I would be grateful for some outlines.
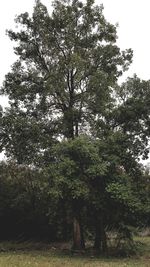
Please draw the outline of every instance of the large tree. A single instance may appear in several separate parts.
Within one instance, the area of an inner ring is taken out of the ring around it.
[[[8,30],[8,34],[11,40],[16,41],[16,45],[14,49],[15,53],[18,57],[11,70],[6,76],[4,84],[1,92],[8,95],[10,107],[6,109],[2,116],[2,125],[1,132],[2,142],[1,147],[5,149],[7,156],[13,157],[18,163],[34,164],[42,166],[46,166],[51,160],[51,153],[49,153],[52,144],[60,142],[63,139],[73,139],[84,133],[94,134],[93,129],[101,119],[104,124],[106,121],[106,116],[113,107],[113,90],[118,78],[128,67],[131,62],[132,56],[132,50],[121,51],[116,44],[117,35],[115,26],[106,21],[103,14],[103,7],[95,5],[93,0],[88,0],[84,3],[77,0],[68,1],[60,0],[53,2],[53,10],[50,15],[46,8],[41,2],[37,0],[35,4],[32,18],[27,12],[17,17],[16,22],[19,26],[19,31]],[[77,207],[74,210],[74,231],[78,236],[74,237],[74,248],[81,248],[83,243]]]

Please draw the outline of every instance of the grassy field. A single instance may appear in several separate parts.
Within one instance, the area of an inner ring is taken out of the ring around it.
[[[145,238],[141,238],[137,240],[139,242],[139,250],[137,255],[128,258],[102,257],[96,257],[88,255],[78,256],[73,256],[66,250],[62,250],[46,245],[29,243],[21,243],[19,244],[7,242],[0,244],[0,267],[63,267],[122,267],[150,267],[150,238],[146,237]]]

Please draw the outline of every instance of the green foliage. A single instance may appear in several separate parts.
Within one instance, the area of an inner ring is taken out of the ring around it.
[[[53,147],[54,158],[54,162],[50,163],[48,168],[48,172],[51,173],[52,178],[54,175],[54,180],[58,187],[60,187],[62,191],[62,198],[66,196],[67,198],[74,199],[81,199],[83,200],[88,198],[89,192],[89,185],[92,180],[99,176],[102,176],[105,172],[107,168],[105,162],[103,162],[101,156],[100,158],[98,143],[87,137],[82,136],[74,139],[75,140],[64,141],[57,145]]]
[[[23,162],[27,159],[32,161],[34,153],[39,154],[42,150],[46,151],[45,142],[49,149],[50,144],[46,140],[58,138],[59,135],[70,138],[87,131],[87,127],[90,129],[91,122],[96,119],[97,114],[103,114],[111,98],[111,91],[110,87],[116,82],[118,77],[122,73],[121,69],[125,69],[131,61],[132,55],[132,51],[121,52],[116,45],[116,27],[106,21],[102,12],[102,6],[95,6],[93,1],[88,1],[84,4],[79,1],[70,1],[67,3],[60,1],[54,1],[53,12],[49,15],[45,6],[37,0],[32,17],[26,13],[22,14],[16,19],[16,23],[20,25],[20,32],[7,31],[10,39],[16,41],[16,45],[14,49],[18,57],[17,61],[12,67],[11,73],[7,73],[3,88],[0,90],[9,96],[10,107],[4,115],[3,122],[3,145],[6,149],[8,155],[15,155],[15,158]],[[43,140],[38,140],[40,135],[47,137],[43,145]],[[25,130],[25,138],[21,135]],[[24,154],[21,158],[18,154]],[[18,140],[22,140],[20,145]],[[30,125],[33,129],[29,130]],[[15,125],[14,119],[17,120]],[[31,143],[29,136],[32,138]],[[15,132],[11,130],[15,128]]]
[[[43,238],[47,239],[48,231],[51,236],[52,232],[53,234],[50,239],[56,238],[56,234],[54,230],[49,222],[48,211],[53,206],[55,202],[49,197],[47,187],[48,189],[48,182],[37,169],[32,169],[28,167],[24,166],[19,166],[12,162],[5,163],[1,161],[0,168],[0,217],[1,239],[20,238]]]
[[[119,98],[119,106],[114,110],[113,117],[114,115],[113,122],[113,126],[121,129],[128,139],[130,149],[133,156],[138,158],[140,155],[144,159],[148,158],[149,148],[148,149],[149,133],[149,120],[150,110],[149,106],[150,92],[150,80],[146,81],[139,79],[136,75],[131,78],[128,78],[126,82],[125,82],[118,88],[116,92]]]
[[[25,217],[24,224],[38,220],[40,225],[48,227],[52,237],[65,239],[71,235],[66,230],[71,224],[73,216],[78,222],[79,235],[83,237],[82,228],[100,235],[98,238],[104,250],[107,246],[107,236],[104,229],[113,225],[116,229],[122,222],[126,225],[138,225],[144,213],[144,219],[149,212],[148,206],[149,200],[149,187],[144,197],[144,190],[147,186],[147,179],[142,173],[138,160],[141,155],[146,158],[148,154],[148,143],[150,131],[149,116],[149,99],[150,94],[149,81],[142,81],[137,77],[130,78],[119,87],[116,81],[129,66],[132,60],[132,49],[121,51],[116,44],[117,35],[115,26],[106,21],[103,14],[103,7],[95,5],[94,0],[87,0],[87,2],[58,0],[53,2],[53,12],[49,14],[46,7],[39,1],[35,2],[34,10],[31,17],[26,13],[19,15],[16,19],[19,31],[8,30],[7,33],[11,40],[17,42],[14,51],[18,58],[5,78],[1,93],[8,95],[10,106],[2,112],[0,108],[0,139],[0,151],[4,150],[7,157],[14,160],[15,165],[2,165],[1,183],[3,188],[1,214],[6,219],[4,210],[6,206],[10,217],[12,213],[20,219],[19,211]],[[24,215],[25,208],[29,213]]]

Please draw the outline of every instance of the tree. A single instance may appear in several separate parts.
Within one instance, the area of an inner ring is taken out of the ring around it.
[[[135,75],[133,77],[129,78],[118,88],[116,92],[118,96],[120,104],[116,107],[114,111],[110,117],[111,124],[115,129],[118,127],[126,137],[126,140],[128,140],[131,154],[138,159],[140,155],[144,159],[148,158],[149,148],[148,141],[149,143],[150,129],[150,125],[149,120],[150,114],[150,110],[149,106],[150,102],[150,80],[146,81],[142,80]]]
[[[105,120],[101,118],[98,118],[96,127],[94,127],[94,135],[104,142],[105,150],[104,159],[108,161],[110,165],[107,174],[107,180],[104,197],[108,196],[106,201],[110,211],[113,211],[109,217],[109,221],[119,229],[119,226],[121,222],[128,227],[128,224],[138,226],[144,217],[148,217],[147,209],[149,205],[149,198],[143,194],[142,184],[148,183],[148,181],[143,181],[142,167],[139,163],[139,158],[147,159],[149,151],[149,118],[150,114],[149,103],[150,86],[149,81],[143,81],[135,75],[132,77],[127,79],[121,86],[117,85],[114,91],[114,95],[116,98],[114,105],[105,115]],[[107,206],[106,207],[106,214],[108,214]],[[100,241],[100,237],[96,239]]]
[[[98,142],[86,136],[83,136],[68,140],[62,142],[54,147],[53,148],[53,153],[55,160],[49,164],[48,169],[48,173],[50,173],[50,179],[53,179],[55,185],[54,188],[57,188],[57,192],[59,192],[61,199],[68,203],[68,205],[72,211],[72,216],[74,219],[73,225],[74,224],[73,234],[74,240],[73,249],[81,249],[85,248],[83,231],[84,227],[82,220],[83,216],[82,214],[86,214],[87,204],[90,200],[90,193],[93,182],[94,184],[97,178],[101,179],[102,175],[106,172],[107,168],[107,164],[102,158],[100,154]],[[88,215],[84,215],[85,217]]]
[[[113,211],[118,210],[118,212],[110,213],[113,217],[109,216],[109,221],[118,228],[121,222],[125,225],[129,224],[134,226],[140,225],[141,218],[148,217],[149,196],[143,194],[143,185],[149,181],[143,179],[142,168],[138,162],[141,156],[144,159],[148,158],[149,148],[149,119],[150,115],[149,102],[150,86],[149,81],[140,80],[136,75],[134,77],[130,78],[119,87],[118,84],[114,93],[116,97],[116,102],[112,108],[105,114],[105,120],[98,118],[96,127],[94,127],[95,135],[102,140],[105,147],[105,152],[104,157],[105,161],[109,162],[110,166],[108,169],[104,197],[107,197],[106,213],[108,215],[107,205],[109,205],[109,210]],[[96,238],[99,247],[100,238]],[[128,228],[122,227],[123,231]],[[127,235],[130,231],[126,231]]]
[[[132,59],[132,50],[121,51],[116,44],[117,35],[115,26],[107,22],[103,14],[103,7],[95,5],[93,0],[87,0],[85,4],[77,0],[67,1],[53,1],[53,13],[49,15],[46,8],[40,1],[36,0],[33,14],[30,18],[27,12],[17,17],[16,22],[21,28],[17,33],[9,29],[8,34],[11,40],[16,41],[17,44],[14,50],[19,59],[13,64],[11,72],[7,74],[1,93],[8,94],[10,107],[3,113],[1,134],[2,140],[2,147],[6,149],[6,155],[12,157],[19,163],[24,163],[45,166],[51,161],[50,151],[52,144],[60,142],[63,139],[73,139],[84,133],[88,132],[91,136],[93,126],[97,125],[97,119],[100,118],[104,121],[107,113],[113,105],[112,92],[112,88],[116,83],[118,78],[128,67]],[[78,209],[74,208],[75,220],[74,226],[81,232],[78,213]],[[81,238],[74,238],[74,248],[81,248],[82,239]],[[78,207],[77,202],[74,206]]]
[[[50,224],[48,227],[48,216],[46,216],[50,207],[50,198],[48,192],[48,186],[46,186],[47,179],[44,180],[44,176],[40,179],[41,175],[41,171],[35,168],[31,168],[8,161],[9,162],[0,162],[0,227],[1,231],[0,234],[0,239],[7,239],[14,238],[12,239],[25,238],[46,238],[47,230],[48,228],[52,236],[51,238],[52,240],[55,234]],[[51,201],[52,204],[52,198]]]

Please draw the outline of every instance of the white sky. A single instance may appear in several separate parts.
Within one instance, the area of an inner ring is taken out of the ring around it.
[[[104,14],[108,21],[112,22],[114,24],[119,22],[118,35],[118,44],[121,49],[132,48],[134,52],[133,62],[128,73],[124,77],[137,73],[138,76],[143,79],[150,79],[150,16],[150,0],[104,0],[100,1],[96,0],[96,3],[100,4],[103,3],[104,7]],[[14,21],[15,15],[23,12],[27,12],[31,13],[34,4],[34,0],[5,0],[1,2],[0,15],[0,60],[0,86],[4,79],[4,75],[10,70],[10,66],[16,59],[13,53],[13,44],[5,34],[6,29],[14,28]],[[50,6],[52,1],[50,0],[41,0],[44,5]],[[6,103],[5,99],[0,96],[0,105],[5,105]]]

